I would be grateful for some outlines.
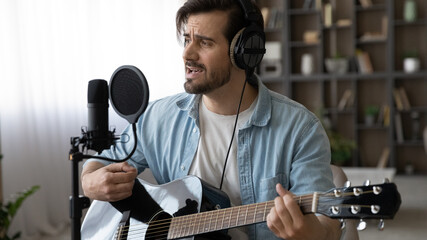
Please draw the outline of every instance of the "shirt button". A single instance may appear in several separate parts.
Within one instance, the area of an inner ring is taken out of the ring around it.
[[[185,170],[185,166],[184,165],[180,165],[182,166],[180,167],[183,172]]]
[[[197,131],[197,129],[195,128],[193,128],[193,133],[196,133]]]

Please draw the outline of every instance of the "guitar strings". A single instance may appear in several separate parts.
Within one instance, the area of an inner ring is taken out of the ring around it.
[[[208,228],[201,228],[203,229],[208,229],[204,231],[200,231],[201,227],[208,223],[212,223],[212,215],[216,215],[216,223],[218,222],[218,218],[223,218],[220,225],[223,226],[226,214],[230,214],[226,221],[228,221],[228,228],[237,226],[237,222],[239,219],[239,215],[232,215],[233,209],[238,209],[245,208],[245,216],[250,215],[260,223],[261,220],[255,218],[260,214],[255,211],[260,205],[264,205],[264,210],[262,220],[265,221],[266,215],[265,207],[269,210],[274,206],[274,200],[273,200],[262,203],[255,203],[231,208],[220,209],[216,211],[210,211],[165,219],[151,221],[149,226],[141,223],[132,225],[135,229],[129,230],[130,225],[121,228],[120,231],[129,234],[128,236],[135,236],[135,234],[144,234],[150,226],[150,233],[156,235],[150,235],[150,237],[158,238],[159,237],[167,236],[170,230],[173,225],[178,225],[181,223],[186,223],[176,237],[174,234],[174,238],[189,236],[219,230],[224,228],[217,229],[217,225],[212,231],[210,224]],[[301,208],[306,207],[311,207],[313,199],[313,194],[308,195],[294,196],[294,200],[298,203]],[[336,198],[335,193],[324,193],[319,197],[326,197],[326,200]],[[341,194],[342,197],[354,195],[354,192],[345,192]],[[199,230],[195,233],[190,235],[190,227],[193,233],[197,229]],[[371,193],[374,191],[368,191],[360,193],[363,194]],[[254,223],[256,222],[252,222],[239,225],[240,226]],[[211,219],[206,223],[207,217],[211,217]],[[362,208],[371,206],[362,205]],[[231,222],[236,222],[236,225],[232,225]],[[188,224],[189,219],[191,224]],[[195,222],[199,219],[198,223]],[[137,228],[141,226],[143,228]]]

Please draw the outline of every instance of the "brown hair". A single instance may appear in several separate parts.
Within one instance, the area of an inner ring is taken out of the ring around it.
[[[188,19],[191,14],[202,13],[210,12],[216,10],[228,12],[228,27],[224,31],[224,35],[230,43],[238,31],[244,27],[248,25],[245,19],[244,13],[242,8],[237,0],[188,0],[178,11],[176,17],[176,25],[177,35],[178,39],[181,39],[184,27],[187,23]],[[263,29],[264,24],[262,16],[256,23]],[[255,6],[256,11],[261,15],[259,8]]]

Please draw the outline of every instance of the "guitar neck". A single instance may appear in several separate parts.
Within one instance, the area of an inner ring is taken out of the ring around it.
[[[274,200],[265,202],[239,206],[193,214],[172,218],[167,239],[176,239],[211,232],[263,222],[265,222],[268,214],[274,205]],[[317,197],[317,193],[307,195],[294,197],[295,201],[297,201],[304,213],[315,212]]]

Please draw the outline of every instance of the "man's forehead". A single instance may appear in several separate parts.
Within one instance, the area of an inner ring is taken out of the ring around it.
[[[222,11],[212,11],[214,12],[201,13],[193,14],[188,17],[187,23],[184,28],[184,33],[187,34],[191,33],[195,33],[203,35],[213,35],[222,34],[226,24],[227,20],[226,13]]]

